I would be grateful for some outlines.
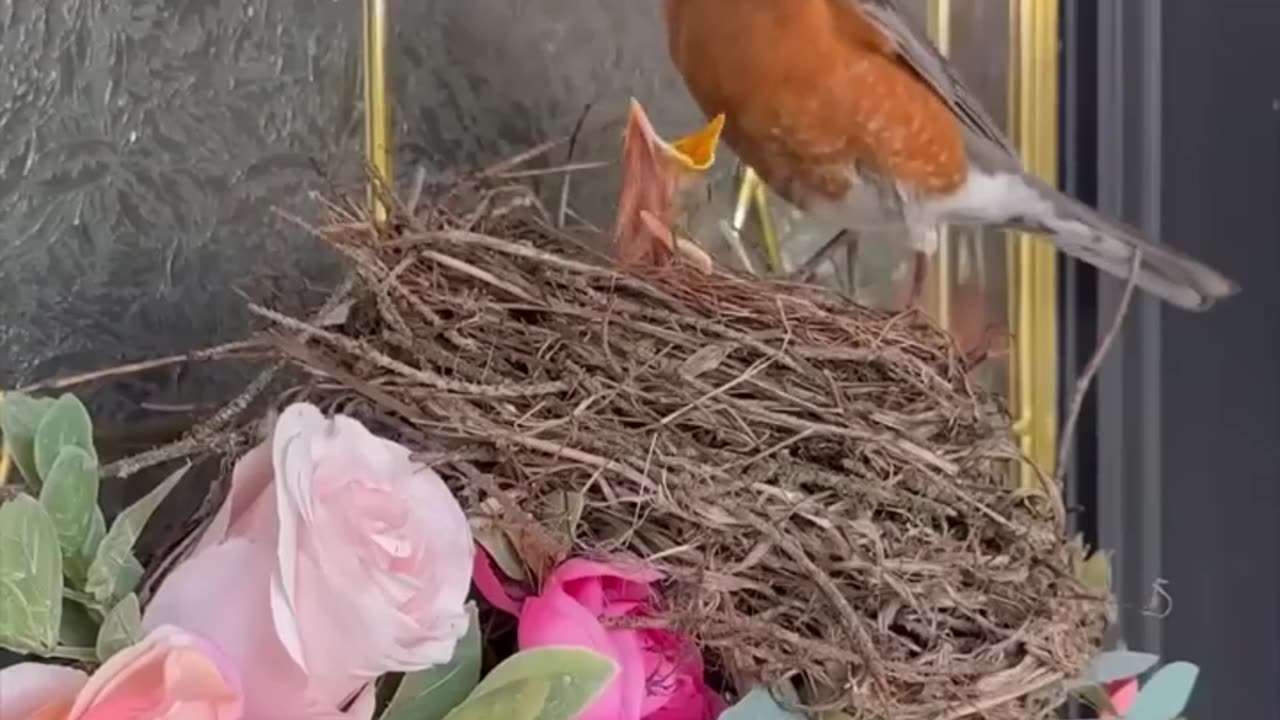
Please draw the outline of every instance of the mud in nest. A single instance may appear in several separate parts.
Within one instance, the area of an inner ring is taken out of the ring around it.
[[[295,395],[357,416],[413,447],[446,478],[468,509],[502,531],[532,579],[569,554],[638,557],[666,573],[664,613],[650,622],[680,627],[700,639],[712,673],[732,692],[762,681],[797,689],[806,706],[843,710],[853,718],[1028,718],[1043,713],[1062,699],[1062,685],[1098,650],[1105,624],[1104,600],[1076,580],[1083,549],[1063,532],[1060,505],[1014,487],[1008,471],[1018,459],[1004,412],[992,398],[970,385],[961,359],[947,335],[916,317],[861,308],[826,290],[681,267],[624,274],[543,219],[535,204],[506,203],[494,194],[436,200],[379,240],[361,215],[334,207],[332,223],[316,232],[351,261],[359,277],[347,303],[315,325],[255,305],[277,347],[315,378]]]

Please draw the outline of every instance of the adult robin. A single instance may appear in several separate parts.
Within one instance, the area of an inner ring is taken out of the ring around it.
[[[1223,275],[1186,255],[1144,239],[1135,230],[1108,219],[1025,171],[1012,145],[923,32],[890,0],[664,0],[670,54],[695,101],[708,117],[724,115],[723,140],[780,196],[823,223],[855,231],[869,226],[904,225],[915,257],[909,299],[914,306],[921,296],[928,256],[936,249],[936,228],[942,224],[1000,227],[1044,234],[1061,250],[1118,277],[1128,278],[1135,250],[1142,252],[1136,280],[1139,287],[1185,309],[1202,310],[1239,289]]]

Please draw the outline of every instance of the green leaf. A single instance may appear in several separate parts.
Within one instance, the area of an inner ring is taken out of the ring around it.
[[[540,677],[552,677],[576,683],[585,687],[596,684],[602,689],[618,670],[614,661],[598,653],[578,647],[544,646],[516,653],[499,664],[477,685],[472,694],[478,696],[514,681]]]
[[[91,514],[89,530],[84,542],[78,553],[79,557],[84,558],[85,566],[83,578],[72,574],[81,588],[87,583],[88,570],[97,554],[106,534],[106,525],[105,518],[100,507],[95,506]]]
[[[1192,663],[1179,661],[1167,665],[1159,669],[1141,688],[1138,696],[1134,701],[1125,715],[1125,720],[1174,720],[1184,711],[1193,689],[1199,673],[1198,667]]]
[[[1098,712],[1106,712],[1116,716],[1115,709],[1110,700],[1104,687],[1095,685],[1073,688],[1072,689],[1079,699]]]
[[[803,720],[804,715],[786,710],[777,702],[766,687],[755,687],[734,705],[726,710],[719,716],[719,720]]]
[[[99,632],[99,624],[83,605],[69,598],[64,598],[62,605],[62,616],[60,625],[59,642],[60,646],[86,647],[94,645]]]
[[[1110,559],[1110,552],[1101,550],[1094,552],[1088,559],[1083,562],[1080,572],[1080,580],[1090,589],[1106,593],[1110,591],[1111,586],[1112,574]]]
[[[1079,678],[1071,683],[1072,687],[1091,685],[1101,685],[1114,681],[1139,676],[1155,665],[1159,659],[1157,655],[1126,650],[1116,650],[1102,653],[1095,657]]]
[[[381,716],[381,720],[441,720],[452,710],[464,701],[480,680],[482,657],[479,618],[474,604],[468,604],[468,631],[455,647],[454,655],[448,663],[404,676],[391,702]]]
[[[142,637],[142,621],[140,603],[136,593],[129,593],[105,617],[95,643],[96,654],[100,662],[105,662],[115,653],[136,643]]]
[[[557,530],[570,539],[575,538],[585,507],[585,494],[580,491],[556,491],[547,498],[551,517],[543,518],[553,522]]]
[[[39,489],[40,479],[36,468],[35,453],[35,441],[39,425],[45,414],[54,403],[53,399],[43,398],[36,398],[20,393],[7,393],[0,403],[0,431],[4,436],[4,442],[9,447],[14,463],[22,474],[28,485],[34,489]]]
[[[63,579],[62,574],[62,560],[53,523],[39,502],[27,494],[20,494],[0,507],[0,645],[19,652],[47,653],[56,647],[61,624]]]
[[[446,715],[446,720],[548,720],[556,718],[568,720],[585,708],[586,704],[569,714],[552,714],[551,701],[553,681],[547,678],[532,678],[513,682],[483,695],[467,701]]]
[[[520,582],[525,582],[529,580],[524,562],[520,559],[513,544],[502,528],[491,518],[480,516],[469,519],[473,538],[485,549],[492,560],[507,577]]]
[[[583,648],[546,646],[524,651],[511,656],[494,668],[477,686],[466,701],[448,714],[446,720],[487,720],[498,717],[528,720],[571,720],[596,700],[618,671],[616,663],[607,657]]]
[[[143,529],[153,513],[189,468],[188,463],[173,473],[145,496],[123,511],[116,517],[101,543],[89,568],[85,589],[96,600],[105,607],[111,607],[120,599],[134,590],[143,573],[143,568],[134,556],[132,550]]]
[[[63,448],[52,465],[40,492],[40,500],[54,524],[63,558],[65,575],[77,586],[83,586],[94,554],[85,554],[88,549],[96,552],[96,546],[90,548],[96,522],[103,522],[97,503],[99,484],[97,460],[82,449],[74,446],[68,446]]]
[[[97,455],[93,443],[92,423],[87,410],[80,400],[71,394],[64,394],[51,404],[40,421],[35,437],[34,452],[36,468],[42,482],[46,482],[53,465],[62,450],[67,447],[77,447],[89,454],[97,463]]]

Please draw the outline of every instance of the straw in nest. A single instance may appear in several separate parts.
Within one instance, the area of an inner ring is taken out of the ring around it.
[[[466,506],[501,526],[535,579],[568,554],[637,557],[667,574],[665,613],[651,621],[692,631],[724,684],[740,692],[759,681],[790,682],[808,703],[862,717],[930,720],[971,716],[1025,718],[1045,711],[1059,701],[1061,681],[1077,673],[1100,645],[1105,603],[1075,579],[1082,548],[1065,537],[1056,505],[1011,490],[1007,469],[1017,458],[1002,409],[966,380],[966,369],[946,334],[916,319],[865,309],[819,289],[675,267],[638,274],[617,272],[533,211],[501,215],[488,211],[497,190],[462,201],[443,199],[400,223],[396,237],[379,239],[359,213],[342,211],[319,235],[351,260],[360,280],[343,323],[322,327],[255,305],[272,327],[275,344],[316,379],[300,393],[324,406],[356,415],[413,447],[446,478]]]

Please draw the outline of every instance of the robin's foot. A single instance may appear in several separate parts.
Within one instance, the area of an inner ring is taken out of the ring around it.
[[[789,280],[804,283],[812,280],[821,264],[831,258],[832,254],[843,245],[851,242],[856,248],[858,241],[857,235],[850,230],[841,230],[825,243],[798,269],[791,273]],[[852,254],[856,256],[856,249]]]
[[[857,259],[859,247],[859,236],[855,233],[842,231],[845,236],[844,244],[845,248],[845,285],[846,293],[849,298],[855,298],[857,287],[856,281],[857,277],[856,273]]]
[[[919,250],[913,252],[907,297],[904,310],[922,310],[921,304],[928,272],[928,253]]]

